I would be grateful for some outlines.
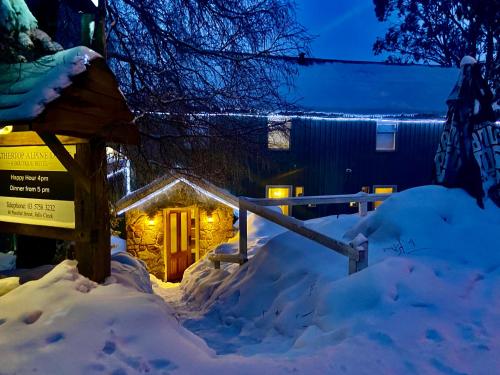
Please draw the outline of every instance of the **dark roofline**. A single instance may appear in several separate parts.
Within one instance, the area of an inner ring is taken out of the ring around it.
[[[399,63],[383,61],[375,61],[353,60],[335,59],[323,58],[311,57],[289,56],[268,56],[272,58],[286,60],[284,61],[294,62],[300,65],[306,66],[316,64],[334,63],[347,64],[372,65],[397,66],[414,66],[434,68],[459,68],[452,66],[445,66],[428,64],[406,63]]]

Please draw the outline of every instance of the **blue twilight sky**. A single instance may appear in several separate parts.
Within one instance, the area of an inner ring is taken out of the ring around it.
[[[297,5],[297,15],[299,22],[307,28],[310,34],[318,36],[312,43],[311,48],[313,57],[353,60],[378,61],[384,61],[383,56],[375,56],[372,51],[372,46],[377,36],[383,36],[388,25],[377,21],[372,0],[295,0]]]

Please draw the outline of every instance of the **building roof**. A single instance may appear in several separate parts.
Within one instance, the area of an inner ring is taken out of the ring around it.
[[[0,126],[10,125],[23,129],[27,127],[32,130],[84,138],[99,136],[111,141],[122,143],[136,143],[138,139],[138,131],[132,124],[134,117],[127,105],[113,74],[101,56],[95,52],[85,47],[76,47],[43,57],[33,62],[10,64],[0,64]]]
[[[421,115],[433,117],[439,117],[445,115],[447,110],[446,100],[456,81],[459,73],[459,69],[425,65],[395,64],[315,59],[304,59],[298,67],[299,74],[295,81],[295,88],[284,92],[285,96],[297,105],[299,109],[308,112],[366,115]]]
[[[211,183],[203,179],[192,177],[187,177],[175,174],[167,174],[155,180],[149,184],[129,194],[117,201],[115,210],[119,215],[129,210],[140,206],[149,201],[158,195],[166,192],[179,183],[183,183],[191,187],[196,191],[220,202],[238,211],[238,198],[227,191],[218,187]]]

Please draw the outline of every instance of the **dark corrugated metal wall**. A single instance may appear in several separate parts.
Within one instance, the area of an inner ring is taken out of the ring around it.
[[[250,189],[248,195],[261,196],[265,194],[264,187],[268,184],[285,184],[304,187],[305,195],[345,194],[359,192],[362,186],[387,185],[397,185],[398,191],[431,183],[434,155],[442,129],[442,124],[438,122],[399,122],[396,140],[396,152],[384,152],[376,151],[376,120],[334,120],[326,119],[294,118],[292,123],[291,144],[291,151],[268,151],[267,155],[278,164],[274,174],[262,176],[262,183]],[[295,212],[297,216],[308,217],[351,211],[347,206],[323,206],[314,208],[296,208]]]

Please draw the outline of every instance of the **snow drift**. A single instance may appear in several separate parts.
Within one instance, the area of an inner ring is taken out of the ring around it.
[[[223,270],[214,270],[208,261],[191,267],[181,286],[163,289],[159,283],[152,286],[169,304],[153,293],[142,263],[124,254],[114,255],[113,274],[106,285],[99,286],[79,275],[74,262],[65,261],[41,279],[18,286],[0,298],[0,374],[51,373],[93,374],[97,373],[130,374],[144,373],[263,374],[299,373],[304,374],[494,374],[500,366],[500,289],[500,256],[498,240],[500,211],[490,203],[482,210],[462,191],[430,186],[397,193],[364,220],[356,216],[329,217],[308,221],[307,225],[337,238],[348,240],[361,232],[370,240],[370,267],[348,278],[346,259],[301,237],[270,224],[256,217],[251,218],[251,250],[254,256],[245,266],[226,265]],[[223,250],[234,251],[234,241]]]
[[[218,285],[213,285],[214,271],[208,271],[204,264],[193,268],[181,286],[182,293],[163,292],[167,299],[173,301],[185,326],[202,337],[220,354],[235,353],[247,356],[274,353],[303,354],[315,349],[327,351],[334,346],[337,370],[350,373],[363,373],[363,367],[381,374],[393,369],[397,373],[461,373],[488,374],[500,364],[494,353],[500,349],[499,285],[500,255],[497,234],[500,229],[500,211],[490,202],[483,211],[464,191],[434,186],[410,189],[393,196],[364,220],[351,216],[316,219],[307,223],[316,229],[347,241],[362,232],[370,241],[370,268],[347,278],[347,259],[288,231],[272,235],[245,266],[232,268]],[[381,363],[380,358],[386,358],[388,363]]]

